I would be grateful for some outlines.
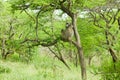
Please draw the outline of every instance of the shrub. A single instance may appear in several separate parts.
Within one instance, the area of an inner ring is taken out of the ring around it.
[[[10,71],[10,69],[6,67],[2,66],[0,66],[0,73],[9,73]]]
[[[120,66],[120,62],[112,63],[114,62],[110,61],[108,62],[104,62],[100,68],[99,67],[99,72],[101,75],[101,80],[120,80],[120,68],[119,70]]]

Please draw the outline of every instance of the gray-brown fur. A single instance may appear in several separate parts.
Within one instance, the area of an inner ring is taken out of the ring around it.
[[[61,39],[64,41],[70,41],[72,39],[74,32],[73,31],[73,27],[71,23],[66,23],[66,28],[61,30]]]

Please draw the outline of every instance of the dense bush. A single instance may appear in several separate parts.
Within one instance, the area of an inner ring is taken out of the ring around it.
[[[100,68],[99,70],[101,75],[101,80],[120,80],[120,68],[119,70],[120,66],[120,62],[118,62],[114,63],[109,61],[110,62],[104,62]]]
[[[6,67],[2,66],[0,66],[0,73],[9,73],[10,71],[10,69]]]

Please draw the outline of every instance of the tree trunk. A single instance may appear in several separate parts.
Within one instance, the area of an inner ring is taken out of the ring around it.
[[[114,63],[115,62],[117,61],[117,55],[116,57],[114,50],[113,52],[112,48],[109,48],[108,50],[110,53],[112,57]]]
[[[117,61],[117,56],[116,56],[114,51],[111,46],[113,45],[110,45],[110,42],[108,38],[108,32],[109,31],[105,30],[106,41],[108,46],[108,50],[112,57],[114,63],[115,62]]]
[[[81,46],[80,36],[78,32],[76,24],[77,18],[76,14],[73,14],[72,19],[72,21],[74,32],[75,37],[76,41],[76,45],[75,45],[78,51],[79,60],[81,68],[81,70],[82,80],[87,80],[86,69],[86,65],[83,53],[82,44]]]
[[[70,16],[72,20],[73,30],[74,28],[74,33],[76,41],[74,42],[73,40],[72,43],[74,44],[78,51],[79,60],[81,68],[81,72],[82,80],[87,80],[86,69],[86,64],[84,59],[82,46],[80,41],[80,37],[78,32],[76,24],[77,18],[77,17],[76,13],[74,13],[64,6],[63,3],[67,0],[63,0],[60,4],[61,8],[59,8],[69,16]]]

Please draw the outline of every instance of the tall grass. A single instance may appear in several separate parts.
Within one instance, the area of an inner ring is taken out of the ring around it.
[[[0,64],[1,64],[0,66],[4,66],[3,70],[4,69],[7,69],[8,71],[9,72],[5,72],[5,71],[0,73],[0,80],[81,80],[81,72],[80,67],[76,68],[73,64],[69,62],[69,66],[70,65],[72,70],[67,69],[65,65],[57,59],[56,58],[52,58],[49,56],[45,54],[37,54],[33,56],[33,60],[29,63],[24,63],[18,60],[16,60],[17,58],[15,57],[15,60],[17,61],[5,60],[7,61],[0,60]],[[88,80],[98,80],[98,78],[94,77],[89,71],[88,73]]]

